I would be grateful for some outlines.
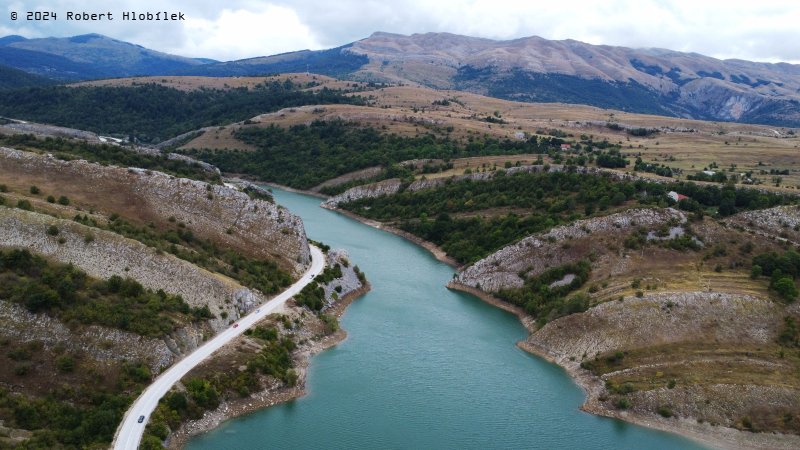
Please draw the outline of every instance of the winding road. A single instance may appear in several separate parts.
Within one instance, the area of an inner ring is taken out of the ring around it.
[[[322,272],[325,264],[325,259],[321,250],[311,244],[310,249],[312,261],[310,267],[297,282],[281,293],[259,307],[252,313],[238,320],[235,324],[223,331],[172,366],[155,379],[153,383],[145,389],[126,413],[121,424],[117,430],[113,445],[114,450],[134,450],[138,449],[149,416],[155,409],[159,401],[169,390],[176,383],[192,369],[216,351],[258,322],[279,308],[290,298],[299,292],[316,276]],[[139,418],[143,416],[145,420],[139,424]]]

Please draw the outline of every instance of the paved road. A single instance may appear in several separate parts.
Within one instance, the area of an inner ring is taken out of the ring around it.
[[[252,313],[236,321],[237,327],[231,326],[169,368],[164,372],[149,386],[141,394],[126,413],[121,424],[116,433],[113,448],[117,450],[134,450],[138,449],[148,418],[157,406],[158,402],[170,389],[177,382],[193,368],[207,358],[213,353],[265,317],[272,313],[303,288],[317,275],[323,271],[325,258],[321,250],[314,246],[310,246],[312,261],[311,266],[298,281],[280,294],[258,308]],[[141,416],[146,417],[142,424],[137,422]]]

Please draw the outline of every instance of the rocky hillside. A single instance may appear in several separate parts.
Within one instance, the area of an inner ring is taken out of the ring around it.
[[[302,222],[297,216],[272,203],[251,198],[246,194],[227,187],[172,177],[161,173],[129,168],[107,167],[83,161],[67,161],[2,147],[0,151],[0,177],[7,180],[17,179],[29,185],[35,185],[47,191],[59,193],[82,203],[88,209],[94,209],[109,216],[115,213],[136,219],[137,223],[161,225],[177,221],[190,225],[194,235],[253,257],[275,260],[284,268],[299,274],[310,260],[308,246]]]
[[[519,346],[564,366],[587,392],[586,411],[689,435],[713,445],[735,448],[794,448],[800,441],[800,386],[796,323],[800,316],[800,304],[790,296],[779,296],[772,282],[749,271],[755,255],[777,255],[791,248],[785,240],[793,234],[798,208],[790,206],[740,213],[722,221],[690,217],[675,209],[632,209],[603,217],[585,219],[522,239],[462,270],[449,286],[471,292],[518,314],[531,333]]]
[[[585,312],[561,318],[532,333],[522,347],[551,359],[566,367],[587,389],[588,398],[583,408],[589,412],[640,422],[666,430],[679,431],[702,440],[715,435],[715,444],[736,448],[792,448],[800,443],[798,436],[751,432],[769,430],[797,433],[800,414],[800,386],[796,377],[789,375],[798,369],[796,357],[785,358],[775,344],[784,324],[784,317],[793,309],[765,299],[742,294],[710,292],[663,292],[601,304]],[[736,434],[732,429],[749,431]]]
[[[524,282],[522,277],[539,275],[549,268],[576,262],[592,254],[601,255],[607,253],[610,243],[619,243],[621,237],[642,227],[652,230],[667,225],[671,222],[681,223],[687,220],[682,212],[671,209],[635,209],[603,217],[581,220],[568,225],[557,227],[544,233],[530,236],[514,244],[508,246],[468,267],[458,274],[455,282],[493,293],[501,289],[522,287]]]
[[[245,288],[231,279],[204,270],[190,263],[168,254],[161,254],[137,241],[123,238],[117,234],[89,227],[70,220],[61,220],[48,215],[11,208],[0,208],[0,240],[2,247],[23,248],[64,263],[72,263],[91,276],[101,279],[106,279],[114,275],[134,278],[146,287],[180,295],[189,305],[197,307],[208,306],[217,317],[209,322],[216,332],[227,327],[229,320],[221,318],[221,312],[233,319],[248,310],[245,301],[251,306],[266,300],[260,294]],[[58,237],[46,233],[50,226],[55,226],[58,231]]]
[[[507,41],[501,41],[442,33],[403,35],[377,32],[367,38],[342,47],[321,51],[303,51],[241,61],[200,66],[190,69],[191,74],[242,75],[269,72],[310,71],[367,81],[416,84],[435,88],[467,91],[504,99],[532,102],[557,102],[589,105],[625,111],[701,119],[792,126],[800,125],[800,66],[784,63],[773,64],[736,60],[721,60],[694,53],[685,53],[662,49],[639,49],[588,44],[573,40],[555,41],[534,36]]]
[[[744,212],[736,215],[730,218],[729,222],[734,225],[748,229],[768,237],[786,241],[795,245],[800,245],[800,209],[796,206],[783,206],[768,209]]]
[[[789,64],[772,64],[735,60],[721,60],[697,54],[658,49],[639,49],[592,45],[572,40],[552,41],[534,36],[508,41],[499,41],[440,33],[415,34],[408,36],[376,32],[368,38],[357,42],[343,52],[368,56],[369,62],[353,74],[358,78],[398,82],[413,82],[442,89],[460,89],[502,98],[528,101],[578,103],[624,110],[706,119],[787,125],[800,123],[800,67]]]

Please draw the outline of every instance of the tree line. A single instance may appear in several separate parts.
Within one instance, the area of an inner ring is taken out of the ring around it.
[[[93,86],[70,87],[62,86],[39,87],[0,92],[0,115],[123,137],[145,143],[157,143],[178,135],[207,126],[224,125],[245,120],[258,114],[275,111],[287,107],[317,104],[365,104],[365,98],[358,96],[349,96],[338,90],[323,88],[317,91],[302,90],[303,86],[287,80],[266,82],[252,88],[212,89],[203,88],[191,91],[183,91],[152,83],[136,86],[101,87]]]

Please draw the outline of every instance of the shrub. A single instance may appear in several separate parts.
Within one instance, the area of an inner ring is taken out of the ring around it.
[[[47,229],[47,233],[48,235],[55,236],[59,234],[59,229],[54,225],[50,225]]]
[[[74,358],[68,355],[60,356],[56,361],[56,365],[59,371],[66,373],[69,373],[74,371],[76,364]]]
[[[65,196],[63,196],[63,195],[59,197],[58,202],[60,204],[66,206],[70,204],[70,200]]]
[[[790,277],[782,277],[772,284],[772,288],[782,297],[787,300],[791,301],[795,299],[798,295],[798,290],[792,278]]]
[[[631,403],[629,399],[623,397],[616,400],[615,405],[616,409],[628,409],[631,405]]]
[[[33,208],[31,202],[27,200],[18,200],[17,204],[17,208],[24,210],[31,211],[33,211]]]
[[[669,418],[673,416],[673,414],[672,409],[667,406],[660,406],[657,410],[658,414],[665,418]]]
[[[49,195],[46,200],[47,200],[48,203],[55,203],[55,197],[51,195]]]
[[[30,193],[35,195],[40,193],[40,189],[36,186],[34,185],[30,187]]]

